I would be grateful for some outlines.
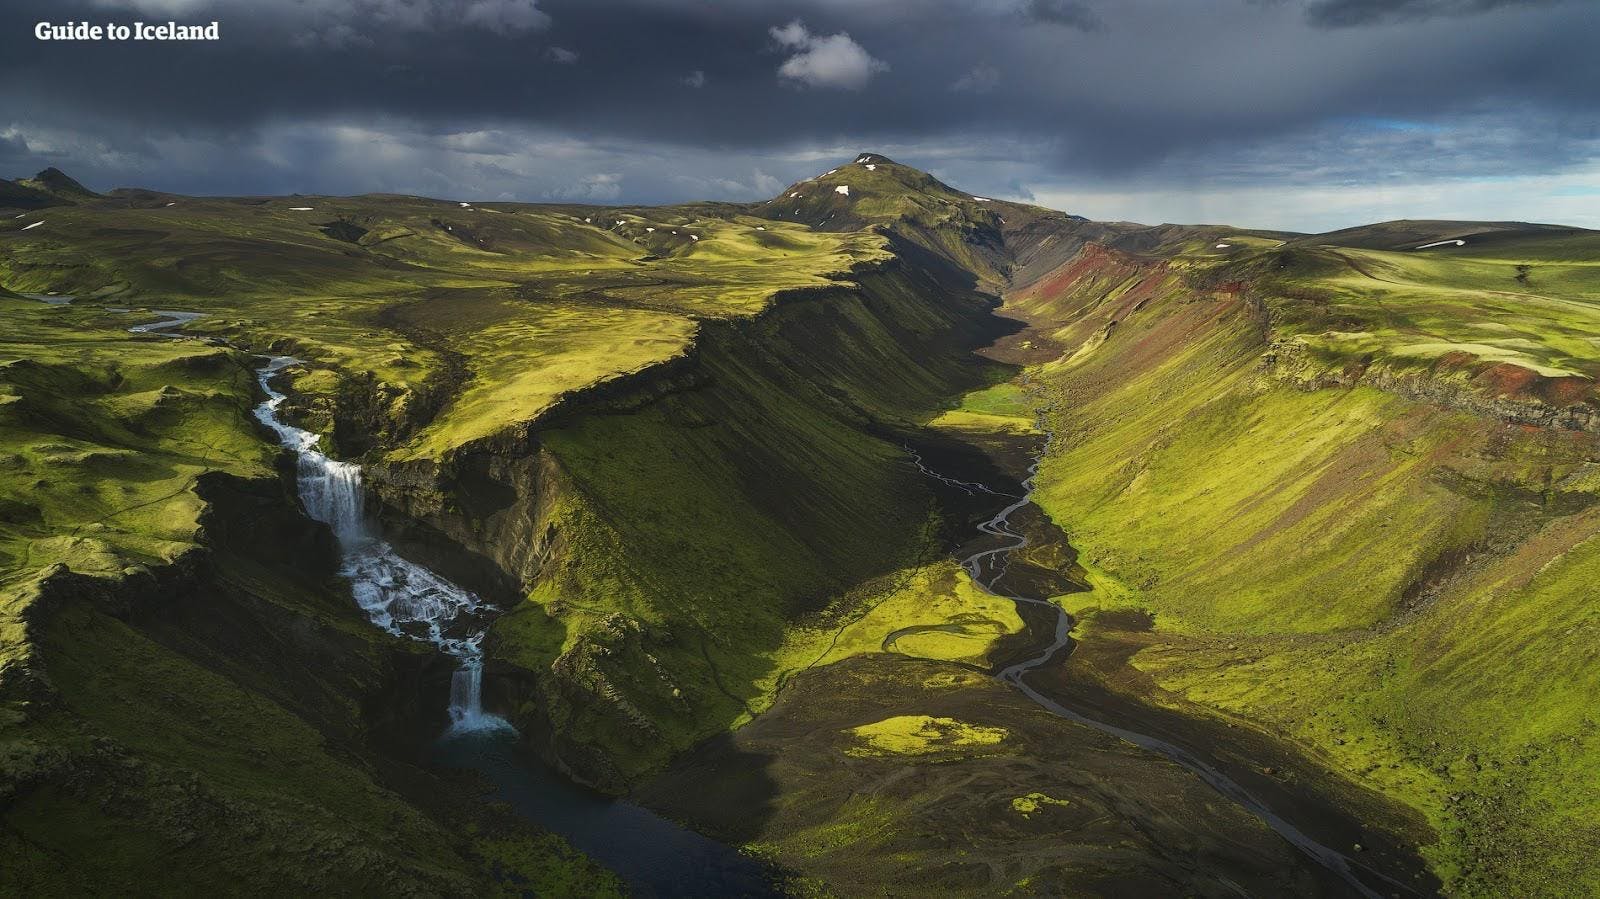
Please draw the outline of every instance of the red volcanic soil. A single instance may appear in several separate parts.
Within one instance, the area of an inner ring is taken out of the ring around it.
[[[1480,372],[1474,380],[1479,385],[1495,395],[1509,397],[1530,395],[1541,377],[1537,372],[1511,363],[1498,363]]]
[[[1474,378],[1474,383],[1493,395],[1511,398],[1537,398],[1558,407],[1575,405],[1593,397],[1595,384],[1592,379],[1580,376],[1547,377],[1527,368],[1511,363],[1499,363],[1485,369]]]
[[[1588,377],[1566,377],[1545,379],[1540,389],[1541,396],[1552,405],[1561,406],[1574,405],[1592,397],[1594,393],[1594,382]]]
[[[1093,242],[1087,244],[1068,262],[1020,292],[1019,298],[1051,298],[1070,292],[1079,287],[1087,277],[1109,277],[1124,279],[1145,268],[1153,267],[1164,273],[1166,269],[1165,263],[1137,259]]]

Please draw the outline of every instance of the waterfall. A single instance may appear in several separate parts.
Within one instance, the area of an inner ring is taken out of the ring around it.
[[[363,517],[364,499],[359,465],[331,460],[321,452],[312,449],[300,452],[297,472],[300,495],[308,513],[314,519],[328,524],[344,546],[362,542],[366,538]]]
[[[496,729],[507,724],[503,719],[483,713],[481,702],[483,664],[481,655],[462,659],[462,665],[452,675],[451,695],[449,711],[452,719],[451,732],[466,732]]]
[[[258,371],[258,380],[268,398],[254,409],[256,418],[276,433],[282,445],[297,453],[297,491],[309,517],[329,525],[341,544],[341,574],[350,581],[353,597],[374,624],[394,634],[426,642],[458,660],[459,666],[452,676],[450,703],[451,733],[512,728],[505,719],[482,711],[483,633],[491,610],[477,595],[400,556],[369,526],[364,513],[364,495],[360,465],[331,459],[318,448],[319,436],[281,421],[277,412],[286,396],[270,385],[273,374],[299,361],[290,357],[276,357]]]

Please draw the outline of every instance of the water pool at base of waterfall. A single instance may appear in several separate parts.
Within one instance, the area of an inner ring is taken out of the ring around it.
[[[518,814],[566,838],[573,846],[625,878],[633,895],[643,897],[776,896],[774,871],[762,863],[634,804],[581,787],[531,754],[509,722],[482,709],[483,636],[493,609],[477,595],[398,555],[366,521],[360,465],[331,459],[319,449],[319,436],[281,421],[277,413],[286,396],[271,386],[274,375],[300,360],[276,356],[257,375],[267,398],[255,408],[255,416],[297,457],[297,491],[309,517],[330,526],[341,546],[341,574],[349,581],[353,597],[375,625],[397,635],[430,643],[459,662],[452,676],[449,710],[452,725],[434,744],[434,765],[476,772],[494,786],[490,799],[508,803]]]
[[[584,788],[534,757],[512,731],[481,730],[467,733],[448,733],[435,744],[433,761],[436,766],[475,771],[495,786],[486,799],[507,803],[518,814],[564,836],[576,848],[624,878],[633,896],[667,899],[714,896],[764,897],[784,895],[775,885],[775,872],[762,862],[664,818],[643,807]]]

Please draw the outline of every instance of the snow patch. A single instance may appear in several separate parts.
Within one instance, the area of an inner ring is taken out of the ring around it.
[[[833,169],[823,173],[821,177],[825,177],[830,176],[838,171],[838,169]]]
[[[993,201],[989,198],[977,196],[972,196],[971,199],[977,202],[991,202]]]
[[[840,185],[835,188],[835,193],[848,196],[850,192],[848,185]]]
[[[1216,249],[1222,249],[1229,248],[1233,245],[1226,243],[1217,243],[1215,246]]]
[[[764,226],[758,226],[757,225],[756,230],[760,231],[764,231],[766,230]]]
[[[875,171],[877,166],[874,164],[868,164],[864,167],[869,171]]]
[[[791,198],[798,198],[802,195],[797,192],[793,192],[788,196]]]
[[[656,229],[653,227],[646,227],[646,229],[645,229],[647,233],[653,233]]]
[[[591,218],[587,217],[583,219],[584,223],[588,224],[591,223]]]
[[[23,227],[21,230],[24,231],[30,230],[44,224],[43,219],[41,221],[29,224]]]
[[[176,205],[176,201],[171,201],[164,205],[167,207],[171,207]]]
[[[1448,245],[1464,246],[1466,242],[1464,239],[1450,239],[1426,244],[1415,248],[1419,250]]]
[[[314,207],[290,207],[289,210],[292,211],[312,211]]]
[[[467,202],[459,202],[459,206],[463,208],[471,208],[471,204]]]
[[[699,241],[700,237],[697,235],[692,235],[692,234],[688,236],[690,236],[691,240],[695,241]]]

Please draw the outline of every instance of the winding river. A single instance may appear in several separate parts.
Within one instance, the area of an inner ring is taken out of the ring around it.
[[[1071,645],[1072,616],[1048,598],[1018,595],[997,587],[1006,572],[1010,555],[1031,543],[1021,529],[1010,522],[1013,515],[1032,504],[1036,477],[1054,436],[1046,430],[1046,440],[1028,468],[1022,495],[978,526],[982,533],[999,541],[998,545],[974,552],[959,563],[983,591],[1015,603],[1048,610],[1054,621],[1054,638],[1035,655],[1001,670],[996,676],[1051,713],[1118,738],[1165,757],[1194,773],[1223,796],[1253,814],[1295,847],[1338,876],[1360,895],[1374,899],[1383,896],[1369,884],[1380,883],[1387,889],[1410,895],[1416,891],[1356,862],[1348,856],[1318,841],[1277,813],[1217,767],[1184,748],[1160,738],[1101,721],[1069,708],[1027,683],[1027,676],[1061,656]],[[972,485],[927,469],[920,458],[914,459],[917,468],[947,484]],[[1001,496],[985,486],[984,492]]]
[[[319,449],[319,435],[282,421],[278,413],[287,396],[272,385],[276,375],[301,360],[278,355],[258,369],[258,382],[266,398],[254,408],[255,417],[297,456],[297,490],[308,515],[332,528],[341,548],[342,569],[357,602],[375,625],[397,635],[427,642],[456,659],[449,705],[451,724],[435,746],[438,764],[477,771],[495,786],[493,797],[512,806],[518,813],[567,838],[577,848],[623,876],[637,896],[772,895],[770,872],[758,862],[636,805],[586,790],[529,755],[509,722],[482,709],[483,636],[493,610],[483,599],[397,554],[366,518],[360,465],[331,459]],[[1380,897],[1369,883],[1410,895],[1415,892],[1309,836],[1208,761],[1169,741],[1100,721],[1074,710],[1028,684],[1027,678],[1070,648],[1073,618],[1047,598],[1014,594],[999,588],[1011,555],[1031,542],[1011,517],[1033,503],[1034,482],[1051,437],[1029,467],[1022,494],[978,526],[981,532],[999,542],[961,559],[962,566],[982,590],[1016,603],[1048,610],[1054,621],[1054,638],[1035,655],[1001,670],[997,676],[1047,711],[1161,755],[1194,773],[1227,799],[1248,810],[1303,853],[1337,875],[1363,896]],[[201,314],[159,310],[162,319],[129,329],[179,338],[176,328]],[[914,463],[925,475],[964,490],[1002,495],[984,485],[959,480],[933,470],[908,446]]]

